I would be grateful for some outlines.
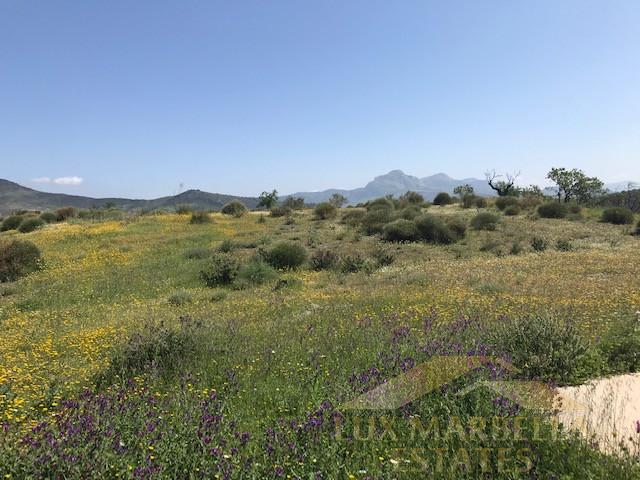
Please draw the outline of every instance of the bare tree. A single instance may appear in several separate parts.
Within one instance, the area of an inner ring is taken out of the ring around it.
[[[520,176],[520,172],[508,173],[505,176],[497,174],[495,170],[485,172],[485,177],[490,187],[497,192],[498,196],[506,196],[513,195],[518,191],[515,185],[516,179]]]

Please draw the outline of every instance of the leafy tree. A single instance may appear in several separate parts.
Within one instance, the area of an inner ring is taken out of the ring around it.
[[[289,208],[293,210],[300,210],[304,208],[304,206],[305,202],[303,197],[296,197],[288,196],[282,203],[283,206]]]
[[[414,191],[407,191],[399,197],[400,205],[420,205],[424,203],[424,197],[420,194]]]
[[[278,198],[278,192],[274,189],[271,193],[264,191],[259,196],[259,201],[257,206],[260,207],[264,206],[266,209],[270,209],[276,205]]]
[[[558,191],[557,193],[558,201],[562,201],[567,202],[575,200],[579,203],[587,203],[603,193],[603,182],[595,177],[587,177],[582,170],[576,169],[569,170],[565,168],[552,168],[546,177],[556,183]]]
[[[489,186],[500,196],[512,196],[517,194],[517,188],[515,183],[520,174],[519,172],[513,174],[509,173],[506,174],[505,179],[500,179],[504,176],[496,173],[495,170],[485,172],[485,177]]]
[[[461,199],[463,199],[468,196],[473,196],[474,194],[474,188],[468,184],[463,184],[465,185],[460,185],[454,188],[453,193],[459,197]]]
[[[328,202],[337,208],[341,208],[347,201],[347,198],[341,194],[337,193],[335,193],[329,198]]]
[[[435,197],[432,204],[442,206],[451,204],[453,201],[451,197],[448,193],[444,192],[439,192]]]

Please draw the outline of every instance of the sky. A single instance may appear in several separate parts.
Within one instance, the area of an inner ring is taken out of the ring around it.
[[[538,0],[534,1],[488,0],[191,1],[0,0],[0,176],[36,189],[92,196],[159,197],[191,188],[250,196],[275,188],[282,193],[362,186],[374,177],[397,168],[420,178],[443,171],[454,178],[481,177],[486,170],[521,171],[520,182],[543,184],[546,172],[553,166],[577,167],[606,181],[640,180],[640,2],[636,0]]]

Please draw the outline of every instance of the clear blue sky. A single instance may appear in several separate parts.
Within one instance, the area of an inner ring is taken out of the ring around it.
[[[0,0],[0,176],[43,190],[102,196],[152,197],[176,193],[179,187],[251,195],[276,187],[280,192],[361,186],[372,177],[396,168],[420,177],[443,171],[457,178],[482,175],[486,169],[521,170],[523,183],[541,182],[550,166],[579,167],[608,181],[640,180],[640,0],[606,0],[492,1],[488,0],[396,1],[185,1]]]

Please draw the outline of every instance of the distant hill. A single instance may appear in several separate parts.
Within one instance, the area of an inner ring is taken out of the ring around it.
[[[415,191],[423,195],[426,200],[431,200],[440,192],[453,193],[453,189],[457,186],[467,184],[471,185],[477,194],[485,196],[492,196],[496,193],[488,187],[487,182],[476,178],[454,179],[443,173],[439,173],[428,177],[420,178],[406,174],[400,170],[393,170],[386,174],[376,177],[364,187],[349,190],[341,189],[331,189],[318,192],[297,192],[290,196],[303,197],[307,203],[317,203],[328,200],[335,192],[341,194],[347,198],[350,204],[365,202],[386,195],[400,195],[410,190]]]
[[[157,209],[161,208],[172,209],[181,204],[187,204],[197,208],[213,210],[219,209],[228,202],[235,199],[239,200],[250,208],[255,208],[258,202],[258,198],[248,197],[241,197],[205,192],[198,190],[189,190],[177,195],[148,200],[117,198],[96,198],[56,193],[42,192],[28,188],[7,180],[0,179],[0,213],[5,214],[15,210],[23,209],[44,211],[67,206],[82,208],[103,207],[109,204],[126,210],[143,209]]]

